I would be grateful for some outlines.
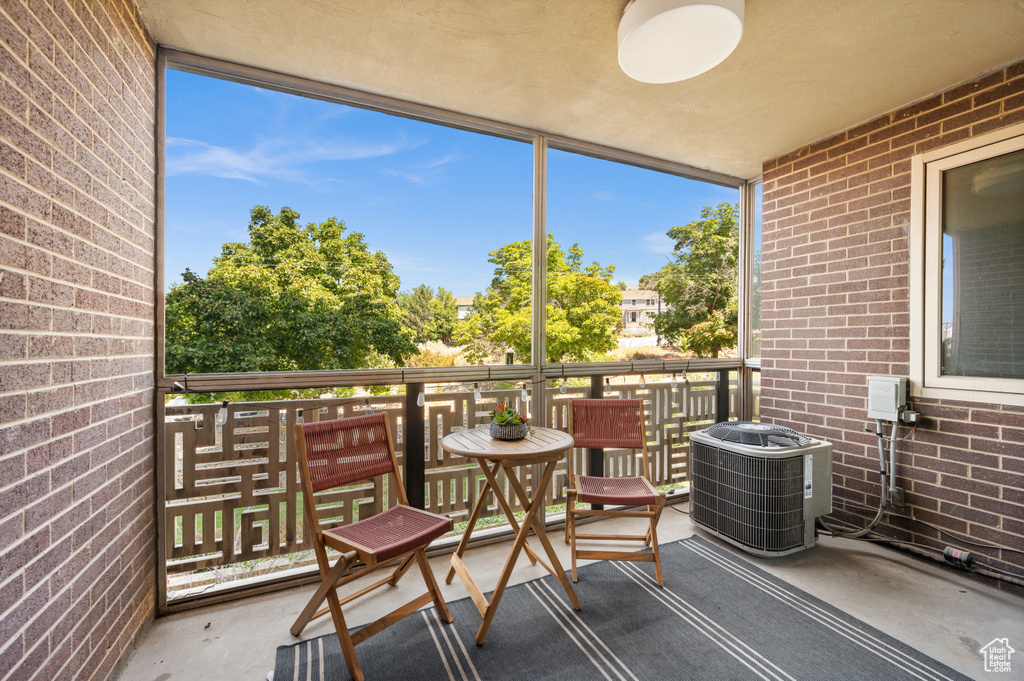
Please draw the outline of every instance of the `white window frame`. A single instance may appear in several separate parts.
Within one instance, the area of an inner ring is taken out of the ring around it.
[[[1024,149],[1024,123],[914,156],[911,161],[910,268],[910,374],[912,395],[929,398],[943,398],[994,404],[1024,405],[1024,380],[942,375],[940,366],[942,257],[941,188],[942,172],[989,158]]]

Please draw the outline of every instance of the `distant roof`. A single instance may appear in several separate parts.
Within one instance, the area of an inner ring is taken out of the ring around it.
[[[455,298],[457,306],[471,306],[474,300],[474,296],[456,296]]]
[[[633,289],[629,290],[623,290],[621,293],[623,298],[658,298],[660,294],[655,290],[636,290]]]

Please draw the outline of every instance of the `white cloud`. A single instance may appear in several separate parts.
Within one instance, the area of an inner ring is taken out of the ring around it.
[[[412,166],[409,170],[385,169],[380,172],[385,175],[403,178],[409,182],[415,184],[428,186],[437,185],[445,180],[443,167],[462,158],[453,152],[445,156]]]
[[[655,232],[645,235],[641,239],[645,249],[649,252],[659,254],[672,254],[675,242],[664,232]]]
[[[601,190],[594,192],[591,196],[592,200],[603,201],[618,201],[621,199],[619,197],[609,192]]]
[[[445,156],[428,162],[425,167],[432,168],[436,168],[461,160],[460,156],[454,152],[452,152]]]
[[[261,184],[268,179],[302,182],[309,181],[301,166],[322,161],[354,160],[387,156],[418,146],[419,142],[410,142],[402,136],[391,142],[372,142],[352,140],[330,140],[326,141],[274,139],[265,141],[248,150],[238,150],[183,138],[167,138],[167,175],[183,175],[188,174],[237,179]]]
[[[399,177],[405,179],[410,182],[415,184],[426,185],[428,182],[428,177],[422,174],[396,170],[392,169],[386,169],[381,171],[384,175]]]

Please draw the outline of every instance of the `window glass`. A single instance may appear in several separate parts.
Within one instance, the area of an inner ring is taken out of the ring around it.
[[[942,178],[942,212],[941,371],[942,375],[1024,379],[1024,149],[945,171]]]
[[[505,273],[502,314],[530,307],[530,250],[498,263],[502,247],[531,238],[533,153],[528,144],[168,69],[165,206],[166,370],[169,374],[329,369],[359,369],[506,362],[506,356],[488,335],[508,319],[481,318],[498,269]]]
[[[753,211],[752,255],[751,302],[750,316],[751,322],[751,343],[749,356],[755,358],[761,356],[761,316],[762,294],[762,274],[763,200],[763,183],[757,182],[754,188]]]
[[[551,149],[548,156],[547,230],[549,242],[546,358],[551,362],[626,361],[637,359],[662,359],[735,353],[735,256],[731,253],[724,269],[733,280],[728,296],[733,302],[720,307],[720,337],[707,344],[691,332],[711,313],[703,309],[697,317],[684,319],[666,313],[685,307],[683,286],[675,285],[685,281],[705,281],[706,270],[681,271],[678,257],[688,249],[673,229],[703,220],[707,211],[714,220],[721,205],[734,218],[739,191],[629,165]],[[651,315],[633,309],[646,303],[653,308]]]

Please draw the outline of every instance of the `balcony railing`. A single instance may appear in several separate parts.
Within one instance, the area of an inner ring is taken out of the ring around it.
[[[404,481],[422,480],[424,508],[451,516],[457,523],[466,519],[485,481],[476,463],[443,452],[439,441],[451,431],[487,424],[495,402],[508,401],[529,412],[520,390],[486,391],[477,402],[472,391],[425,394],[422,423],[410,423],[404,395],[346,399],[299,400],[227,404],[222,423],[217,422],[220,403],[165,407],[162,487],[160,497],[165,603],[178,603],[252,584],[252,580],[280,578],[279,571],[302,564],[310,548],[305,539],[301,487],[297,472],[293,431],[295,423],[354,416],[369,410],[388,414]],[[604,398],[643,398],[647,406],[648,439],[655,485],[683,488],[689,483],[688,433],[717,420],[718,381],[701,381],[614,385]],[[317,497],[321,519],[342,525],[378,512],[395,502],[395,494],[378,483],[356,485]],[[590,387],[573,387],[564,392],[549,388],[547,419],[531,413],[532,421],[563,430],[567,428],[567,399],[590,395]],[[627,450],[605,451],[604,464],[606,473],[634,473],[639,458]],[[565,503],[565,463],[560,464],[547,497],[551,507]],[[408,451],[407,429],[422,428],[423,454],[410,460]],[[505,519],[492,495],[482,516]],[[525,470],[525,483],[530,487],[541,471]],[[735,381],[730,384],[730,415],[735,415]],[[586,451],[573,450],[579,471]],[[506,489],[507,499],[517,498]]]

